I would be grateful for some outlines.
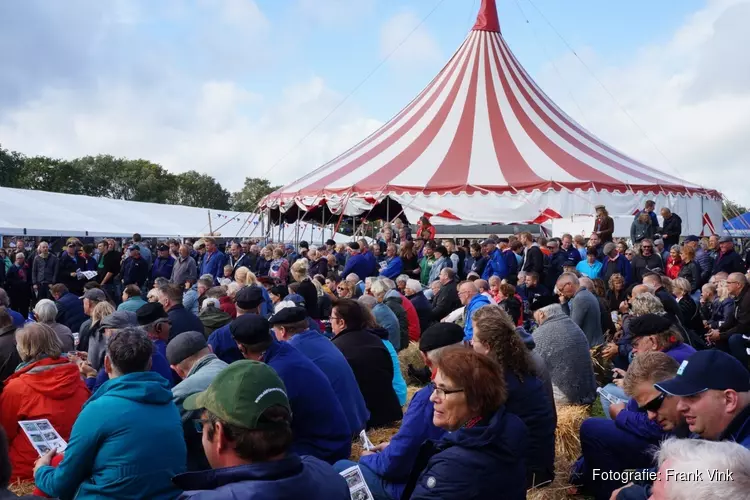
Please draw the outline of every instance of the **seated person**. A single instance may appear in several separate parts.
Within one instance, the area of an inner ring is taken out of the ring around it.
[[[331,466],[313,456],[300,456],[291,451],[293,439],[292,420],[293,414],[284,383],[272,368],[261,362],[244,360],[235,362],[218,374],[206,390],[188,397],[182,404],[187,411],[204,411],[201,420],[205,455],[213,470],[181,474],[173,478],[174,485],[185,492],[179,498],[272,498],[278,500],[291,500],[303,497],[310,500],[350,500],[350,495],[346,480],[335,472]]]
[[[433,404],[430,399],[433,389],[430,385],[416,392],[410,402],[398,431],[389,442],[379,444],[372,450],[362,452],[359,465],[365,480],[375,500],[399,500],[402,496],[409,473],[414,466],[421,444],[429,439],[439,439],[446,432],[433,424]],[[428,328],[422,335],[419,342],[420,353],[426,367],[435,367],[444,349],[451,346],[461,346],[464,335],[462,328],[452,323],[437,323]],[[334,468],[340,472],[356,464],[348,460],[343,460],[335,463]]]
[[[178,410],[173,402],[169,382],[150,369],[154,346],[142,328],[126,327],[114,333],[109,342],[104,363],[110,381],[97,391],[83,408],[73,427],[63,459],[56,469],[49,465],[57,452],[53,450],[38,459],[33,472],[36,486],[48,496],[64,498],[173,499],[180,493],[171,482],[172,477],[185,471],[186,449]]]

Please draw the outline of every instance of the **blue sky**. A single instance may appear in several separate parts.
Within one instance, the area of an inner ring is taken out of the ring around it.
[[[392,116],[428,83],[456,50],[474,22],[481,0],[445,0],[418,30],[323,125],[317,126],[439,2],[433,0],[68,0],[4,0],[0,5],[0,144],[30,154],[69,157],[102,153],[147,158],[177,172],[194,169],[212,174],[231,190],[239,189],[245,176],[267,176],[283,184],[347,149]],[[590,0],[497,0],[501,26],[507,41],[529,72],[563,108],[604,139],[632,155],[698,183],[723,190],[735,198],[748,197],[727,175],[716,177],[715,167],[741,174],[750,160],[750,70],[743,47],[750,45],[750,3],[746,0],[688,0],[608,2]],[[533,1],[619,102],[608,96],[534,8]],[[638,125],[622,112],[621,103]]]

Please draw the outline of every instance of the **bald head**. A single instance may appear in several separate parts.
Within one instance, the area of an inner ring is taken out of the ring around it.
[[[728,276],[727,281],[735,281],[744,286],[745,285],[747,284],[747,280],[746,276],[742,273],[733,273]]]
[[[579,281],[580,287],[584,288],[593,293],[595,291],[595,287],[593,282],[590,278],[584,277],[580,278],[579,277]]]
[[[652,288],[653,290],[657,290],[662,287],[662,281],[660,276],[656,274],[651,274],[643,277],[643,284],[648,286]]]
[[[471,300],[475,296],[479,293],[476,285],[472,282],[467,282],[462,283],[459,287],[459,296],[460,300],[463,305],[467,305]]]
[[[477,288],[480,293],[485,292],[489,290],[489,284],[486,280],[480,279],[478,279],[473,282],[474,284]]]
[[[651,293],[652,290],[649,286],[642,284],[633,287],[631,294],[632,297],[634,298],[645,293]]]

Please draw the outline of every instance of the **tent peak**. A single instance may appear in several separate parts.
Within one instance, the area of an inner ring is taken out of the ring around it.
[[[500,27],[495,0],[482,0],[476,23],[472,29],[474,31],[479,31],[500,32]]]

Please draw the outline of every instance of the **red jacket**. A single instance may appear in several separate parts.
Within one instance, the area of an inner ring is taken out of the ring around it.
[[[421,334],[421,328],[418,314],[414,306],[408,298],[401,294],[401,303],[406,312],[407,318],[409,337],[410,341],[419,342]],[[409,346],[400,346],[404,349]]]
[[[30,364],[12,375],[5,381],[0,401],[0,420],[8,437],[10,459],[13,473],[12,480],[33,480],[33,463],[40,457],[20,427],[18,421],[27,420],[48,419],[53,426],[64,440],[69,440],[72,427],[82,407],[91,395],[80,375],[79,368],[64,357],[54,359],[44,359]]]
[[[220,309],[230,315],[234,320],[237,316],[237,312],[236,307],[232,300],[229,296],[219,297]]]

